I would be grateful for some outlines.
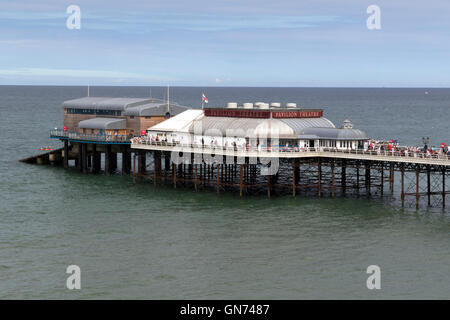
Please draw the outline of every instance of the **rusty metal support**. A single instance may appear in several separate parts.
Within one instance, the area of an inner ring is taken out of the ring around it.
[[[194,164],[194,183],[195,191],[197,191],[198,178],[197,173],[197,164]]]
[[[322,173],[322,169],[321,160],[319,157],[318,162],[318,187],[317,185],[318,191],[318,196],[320,199],[321,195],[321,187]]]
[[[401,167],[401,197],[402,207],[404,207],[405,201],[405,172],[404,165],[402,162]]]
[[[243,181],[244,169],[244,165],[240,164],[240,197],[244,196],[243,195]]]
[[[295,160],[293,160],[292,165],[292,171],[293,169],[292,176],[292,196],[295,197],[296,197],[296,166],[297,164]]]
[[[431,206],[431,169],[429,165],[427,165],[427,194],[428,206]]]
[[[330,163],[331,169],[331,195],[333,199],[335,196],[335,164],[334,159],[331,159],[331,165]]]
[[[419,169],[417,166],[416,171],[416,196],[415,194],[416,198],[416,209],[420,208],[419,207],[420,190],[419,189]]]
[[[447,207],[446,206],[446,187],[445,182],[446,184],[445,178],[446,174],[446,170],[445,166],[442,170],[442,196],[443,208]]]

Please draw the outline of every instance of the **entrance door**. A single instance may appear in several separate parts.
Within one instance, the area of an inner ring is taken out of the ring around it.
[[[309,140],[309,147],[314,148],[315,146],[315,140]]]

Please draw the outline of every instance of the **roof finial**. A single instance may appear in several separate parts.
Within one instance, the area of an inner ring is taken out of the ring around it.
[[[90,85],[88,85],[87,92],[89,98],[90,96]]]

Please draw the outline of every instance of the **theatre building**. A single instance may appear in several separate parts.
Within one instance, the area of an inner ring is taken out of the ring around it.
[[[202,110],[188,110],[172,118],[148,128],[148,140],[153,141],[166,141],[171,143],[188,144],[201,144],[214,147],[263,148],[284,147],[301,151],[301,149],[312,148],[361,149],[368,138],[365,132],[354,128],[349,120],[345,120],[342,126],[338,128],[329,120],[323,116],[323,109],[300,109],[293,103],[282,106],[278,103],[267,104],[263,103],[246,103],[242,105],[235,103],[229,103],[223,108],[210,108]]]

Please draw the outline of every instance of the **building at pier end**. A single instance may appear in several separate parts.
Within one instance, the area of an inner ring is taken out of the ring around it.
[[[187,110],[169,119],[148,128],[147,133],[147,142],[165,142],[179,144],[192,144],[210,147],[235,147],[241,149],[259,147],[266,148],[275,146],[300,149],[313,148],[330,148],[355,150],[362,149],[369,138],[365,132],[354,128],[349,120],[345,120],[341,126],[337,127],[329,120],[323,116],[323,109],[299,109],[293,102],[283,106],[279,103],[246,103],[242,104],[228,103],[226,107]]]
[[[100,97],[84,97],[76,99],[65,101],[62,106],[64,110],[64,131],[82,134],[129,135],[139,135],[149,127],[154,125],[188,109],[178,104],[157,99],[150,98]]]

